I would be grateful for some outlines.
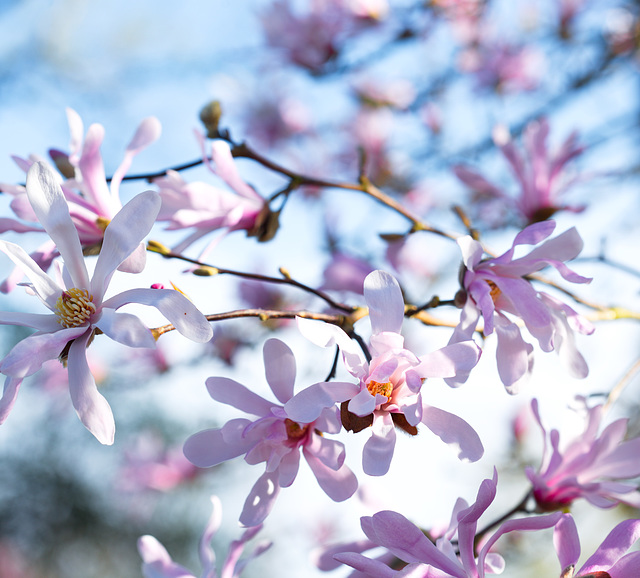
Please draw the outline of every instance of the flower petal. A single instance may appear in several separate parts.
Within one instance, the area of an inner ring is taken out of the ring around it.
[[[386,412],[381,412],[378,414],[374,414],[374,418],[371,437],[367,441],[363,449],[363,470],[366,474],[374,476],[381,476],[388,472],[394,451],[396,437],[394,425],[390,414]]]
[[[561,571],[571,565],[575,565],[580,557],[580,543],[575,522],[569,514],[564,514],[555,526],[553,538],[554,546],[560,563]]]
[[[332,407],[336,404],[351,399],[359,392],[360,388],[357,384],[345,382],[321,382],[312,385],[299,392],[285,403],[284,408],[289,418],[296,422],[305,423],[310,423],[316,420],[321,414],[323,409]]]
[[[246,527],[251,527],[261,524],[267,517],[274,505],[280,490],[277,479],[279,473],[277,472],[265,472],[257,481],[246,500],[241,514],[239,520],[242,525]]]
[[[0,400],[0,424],[4,423],[10,412],[15,402],[22,380],[21,378],[6,377],[2,397]]]
[[[142,288],[125,291],[107,300],[102,304],[103,308],[117,309],[125,304],[134,303],[155,307],[171,322],[179,333],[191,340],[200,343],[208,342],[213,335],[213,331],[209,323],[201,312],[186,297],[175,290],[169,289],[146,289]]]
[[[349,468],[343,464],[339,469],[335,470],[324,463],[305,448],[304,453],[305,458],[318,482],[323,491],[334,501],[339,502],[346,500],[354,494],[358,486],[357,478]]]
[[[206,379],[206,386],[209,393],[213,399],[220,402],[237,408],[247,413],[261,417],[271,415],[271,410],[274,404],[268,401],[234,380],[228,378],[215,376]]]
[[[456,415],[435,407],[424,404],[423,409],[422,422],[445,443],[457,450],[458,458],[463,461],[469,461],[474,462],[481,458],[484,452],[483,445],[478,435],[472,427],[464,420]]]
[[[203,430],[189,437],[184,444],[183,451],[186,458],[195,465],[202,468],[214,466],[244,454],[256,443],[251,440],[247,440],[242,437],[242,433],[251,422],[245,419],[236,419],[228,421],[223,428]]]
[[[265,342],[263,349],[263,354],[266,378],[267,381],[276,398],[283,404],[292,398],[296,372],[296,365],[293,353],[289,347],[281,341],[277,339],[270,339]]]
[[[369,309],[369,313],[373,335],[386,331],[400,334],[404,317],[404,301],[400,287],[396,279],[385,271],[375,270],[365,278],[364,287],[364,296]]]
[[[156,342],[149,328],[145,326],[137,316],[127,313],[117,313],[114,309],[103,308],[101,317],[98,323],[95,324],[102,332],[115,341],[131,347],[155,348]]]
[[[113,444],[115,433],[115,423],[111,409],[105,398],[99,393],[92,375],[90,371],[86,357],[86,348],[92,332],[88,330],[84,335],[74,340],[69,350],[68,363],[69,388],[73,405],[80,419],[85,426],[102,444],[109,445]]]
[[[194,575],[185,568],[173,562],[170,556],[162,544],[155,537],[146,535],[139,538],[137,544],[139,553],[143,560],[142,571],[144,578],[194,578]]]
[[[40,222],[56,245],[74,282],[74,286],[85,289],[89,287],[89,279],[82,253],[82,249],[77,230],[71,219],[67,202],[60,187],[56,176],[48,165],[42,162],[35,162],[27,174],[26,185],[28,198]]]
[[[481,354],[481,350],[476,343],[471,340],[448,345],[438,350],[423,356],[419,365],[413,369],[423,378],[429,378],[433,377],[446,378],[454,377],[459,373],[468,375],[471,370],[477,363]]]

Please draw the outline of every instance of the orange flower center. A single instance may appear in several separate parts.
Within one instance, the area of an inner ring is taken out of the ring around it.
[[[502,293],[501,291],[495,283],[489,280],[486,280],[486,283],[489,285],[490,289],[490,294],[493,301],[495,303],[501,294]]]
[[[374,396],[378,394],[385,396],[386,398],[390,398],[393,390],[393,386],[390,382],[386,382],[382,383],[372,380],[368,382],[367,387],[368,391]]]
[[[55,310],[57,317],[57,321],[65,328],[78,327],[85,324],[96,311],[96,307],[93,301],[93,296],[85,289],[72,288],[67,291],[63,291],[56,303]]]

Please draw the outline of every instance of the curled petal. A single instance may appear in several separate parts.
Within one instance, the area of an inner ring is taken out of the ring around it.
[[[339,502],[346,500],[354,494],[358,485],[357,478],[349,468],[344,464],[336,470],[328,466],[305,448],[304,453],[305,458],[318,482],[323,491],[334,501]]]
[[[423,409],[422,422],[435,434],[444,442],[457,450],[458,458],[463,461],[469,461],[474,462],[481,458],[484,452],[484,448],[478,435],[472,427],[464,420],[456,415],[435,407],[424,405]]]
[[[125,304],[134,303],[155,307],[167,318],[182,335],[196,342],[201,343],[209,341],[213,335],[213,331],[209,323],[199,310],[186,297],[175,290],[167,289],[132,289],[121,293],[109,299],[103,303],[103,308],[117,309]]]

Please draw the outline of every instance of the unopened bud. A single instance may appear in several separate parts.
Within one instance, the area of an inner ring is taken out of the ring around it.
[[[201,276],[213,276],[219,273],[219,270],[216,268],[208,266],[200,266],[192,271],[194,275]]]
[[[257,237],[259,242],[266,242],[273,239],[279,227],[279,219],[280,211],[272,211],[266,202],[257,217],[254,225],[252,229],[248,230],[247,235],[250,237]]]
[[[55,149],[49,149],[49,155],[58,170],[65,178],[70,179],[75,178],[75,169],[73,165],[69,162],[69,156],[65,153],[59,150]]]
[[[214,139],[219,137],[219,124],[222,114],[222,110],[220,102],[218,100],[214,100],[203,107],[200,112],[199,116],[207,131],[207,138]]]
[[[165,256],[169,255],[173,252],[168,247],[161,243],[153,240],[149,240],[147,244],[147,250],[149,251],[158,253]]]

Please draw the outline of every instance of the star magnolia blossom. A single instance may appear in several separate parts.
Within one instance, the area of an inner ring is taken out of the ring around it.
[[[343,410],[343,422],[356,432],[371,424],[373,431],[363,450],[363,469],[368,475],[383,475],[388,471],[395,447],[395,424],[414,436],[417,432],[417,425],[422,422],[445,442],[458,448],[460,459],[476,461],[483,455],[483,447],[475,431],[460,417],[424,403],[421,392],[424,380],[431,377],[451,377],[460,372],[469,372],[477,363],[481,350],[471,341],[448,346],[419,358],[404,347],[404,338],[400,333],[404,315],[404,303],[399,285],[390,274],[375,270],[365,278],[364,292],[373,332],[370,342],[371,360],[367,362],[356,345],[343,330],[336,326],[307,319],[298,319],[299,328],[306,337],[318,345],[328,347],[336,344],[340,347],[348,371],[360,381],[353,396],[345,397],[349,392],[343,385],[332,382],[313,385],[296,395],[284,406],[292,419],[305,422],[313,421],[324,409],[350,399],[346,407],[353,417]]]
[[[195,133],[202,147],[203,158],[207,167],[227,184],[233,192],[202,182],[186,183],[176,171],[167,171],[166,175],[153,181],[159,188],[163,204],[157,221],[168,221],[168,230],[175,230],[193,228],[194,232],[173,248],[179,254],[196,241],[214,230],[223,229],[230,231],[244,229],[250,231],[255,227],[257,219],[265,205],[264,199],[240,177],[236,167],[228,144],[220,140],[212,141],[211,148],[212,165],[205,150],[205,141],[201,134]],[[202,252],[201,259],[220,240],[216,240]]]
[[[68,180],[57,179],[67,200],[71,218],[77,230],[81,245],[85,253],[96,254],[102,244],[105,228],[122,206],[119,196],[119,187],[135,156],[160,136],[161,128],[159,121],[151,116],[142,121],[128,145],[122,163],[114,173],[111,182],[107,184],[100,148],[104,137],[104,128],[99,124],[92,124],[88,129],[83,144],[83,123],[79,115],[73,109],[66,109],[71,136],[70,155],[52,149],[49,153]],[[0,188],[14,197],[11,206],[16,215],[25,220],[37,223],[38,219],[32,208],[25,187],[2,184]],[[59,253],[54,242],[49,240],[30,255],[45,272]],[[141,243],[117,269],[137,273],[144,269],[146,258],[146,249]],[[0,233],[9,230],[16,232],[45,232],[37,226],[27,226],[13,219],[0,219]],[[24,275],[18,266],[0,288],[5,292],[12,290]],[[36,159],[25,160],[13,157],[17,164],[27,172]]]
[[[205,384],[213,400],[233,406],[257,417],[254,421],[242,418],[232,420],[219,429],[204,430],[190,437],[184,445],[184,453],[191,462],[200,467],[210,467],[244,454],[248,464],[266,463],[266,470],[253,487],[245,503],[239,522],[246,526],[254,526],[264,521],[274,504],[281,487],[290,487],[297,475],[301,450],[321,487],[330,498],[338,502],[348,499],[357,489],[357,478],[344,464],[345,452],[343,444],[323,437],[323,433],[338,433],[341,428],[336,409],[324,409],[313,420],[303,421],[292,419],[285,407],[269,401],[254,393],[236,381],[221,377],[210,377]],[[284,405],[292,398],[296,369],[293,353],[284,343],[276,339],[269,339],[264,346],[264,358],[266,379],[276,398]],[[348,395],[358,390],[352,383],[337,384],[344,388]],[[315,384],[322,387],[328,384]]]
[[[408,564],[400,570],[395,570],[380,559],[370,559],[357,552],[343,550],[334,554],[334,559],[354,568],[365,575],[383,578],[403,577],[420,578],[484,578],[486,573],[499,574],[504,570],[505,563],[501,555],[489,551],[502,535],[515,531],[534,531],[553,527],[560,519],[561,513],[510,520],[503,522],[485,543],[476,558],[474,543],[479,519],[493,501],[496,495],[497,475],[494,469],[494,478],[484,480],[479,489],[475,503],[470,506],[460,498],[455,505],[450,526],[446,533],[434,543],[426,537],[423,531],[399,513],[388,511],[379,512],[370,517],[361,517],[361,526],[373,547],[380,546],[387,549],[392,556]]]
[[[553,154],[548,150],[547,140],[549,132],[549,125],[547,119],[543,118],[527,125],[523,134],[524,156],[520,152],[506,130],[498,128],[494,133],[494,140],[508,163],[520,189],[517,199],[506,193],[477,172],[464,165],[454,167],[455,174],[461,181],[481,196],[480,200],[486,204],[491,203],[493,209],[498,209],[498,205],[510,207],[531,223],[547,219],[559,210],[582,211],[584,207],[561,205],[558,198],[576,181],[563,179],[563,174],[567,164],[583,152],[585,148],[577,144],[577,133],[571,133],[557,151]]]
[[[563,262],[575,258],[580,252],[584,243],[574,227],[534,249],[527,256],[513,259],[515,248],[519,245],[535,245],[548,238],[555,228],[555,221],[545,221],[528,226],[516,236],[511,249],[499,257],[483,260],[483,246],[469,236],[458,239],[465,267],[462,283],[466,299],[459,322],[449,343],[471,339],[481,315],[484,321],[484,335],[490,335],[495,331],[497,335],[497,361],[499,375],[508,392],[515,393],[530,374],[533,363],[533,347],[522,338],[519,326],[505,314],[513,315],[521,319],[527,329],[537,340],[543,351],[556,351],[567,364],[572,375],[577,378],[585,378],[589,372],[586,362],[575,346],[574,330],[584,334],[592,334],[594,326],[570,307],[545,292],[537,291],[525,277],[548,266],[555,267],[565,280],[575,283],[589,283],[591,279],[580,276],[567,267]],[[467,377],[463,375],[447,381],[452,387],[464,383]]]
[[[555,527],[554,532],[554,543],[562,570],[560,578],[637,578],[640,574],[640,552],[636,551],[625,555],[628,550],[640,537],[640,519],[631,519],[623,521],[613,529],[594,553],[576,573],[575,567],[580,556],[580,544],[575,523],[570,514],[564,514]]]
[[[194,574],[182,566],[174,562],[162,544],[154,536],[146,535],[139,538],[138,543],[138,550],[143,560],[142,573],[145,578],[195,578]],[[220,578],[235,578],[241,575],[247,563],[263,553],[271,546],[271,542],[263,542],[256,547],[249,557],[239,560],[245,545],[251,539],[261,530],[262,526],[257,526],[245,530],[240,539],[232,542],[226,559],[221,569]],[[221,526],[221,504],[218,496],[212,496],[211,500],[213,507],[211,516],[205,528],[199,544],[199,555],[202,567],[201,578],[217,578],[215,554],[211,545],[211,540]]]
[[[542,462],[537,472],[529,466],[525,471],[533,486],[534,498],[542,511],[567,508],[575,499],[584,498],[596,507],[609,508],[621,502],[640,508],[640,493],[637,489],[637,483],[623,483],[619,481],[640,476],[640,437],[625,441],[628,419],[620,419],[610,424],[598,435],[604,412],[602,404],[585,410],[585,429],[567,444],[561,452],[559,447],[560,435],[554,428],[549,434],[550,448],[547,441],[547,432],[542,423],[535,398],[531,403],[534,416],[543,433],[544,439],[544,448]]]
[[[137,303],[155,307],[185,336],[195,341],[205,342],[212,338],[212,330],[207,321],[191,302],[175,290],[135,289],[126,291],[105,300],[104,296],[111,278],[117,267],[137,248],[152,226],[160,206],[160,199],[156,193],[148,191],[135,197],[116,214],[104,233],[104,240],[91,280],[88,275],[77,230],[71,219],[67,203],[55,176],[46,164],[38,162],[32,166],[27,175],[27,194],[36,216],[55,244],[65,263],[64,281],[56,282],[46,275],[21,247],[12,243],[0,241],[0,248],[31,280],[30,288],[52,313],[48,314],[0,312],[0,324],[17,325],[35,328],[37,332],[17,343],[0,363],[0,373],[7,376],[0,406],[0,424],[4,421],[13,405],[22,379],[37,372],[45,361],[57,358],[68,364],[69,385],[72,402],[82,422],[102,444],[113,444],[115,429],[114,419],[108,403],[98,391],[86,359],[86,349],[97,333],[103,333],[116,341],[132,347],[156,347],[153,333],[135,316],[128,313],[117,313],[117,309],[129,303]]]

